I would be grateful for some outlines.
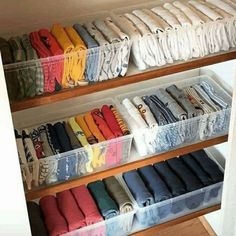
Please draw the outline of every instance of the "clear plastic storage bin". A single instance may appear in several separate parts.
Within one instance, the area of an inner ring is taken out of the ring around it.
[[[130,154],[132,139],[132,134],[91,145],[81,148],[52,156],[39,159],[36,161],[31,162],[26,165],[21,165],[22,175],[24,180],[27,180],[30,174],[33,179],[31,185],[32,188],[42,185],[48,185],[56,183],[65,181],[69,179],[76,178],[81,176],[86,175],[122,164],[128,162],[130,159]],[[79,111],[69,117],[72,117],[79,114],[83,114],[96,108],[101,108],[102,105],[114,105],[113,99],[105,99],[96,102],[92,102],[88,104],[78,105],[75,111]],[[99,161],[100,165],[98,166],[94,166],[93,163],[94,158],[100,160],[102,159],[104,161]],[[67,172],[71,174],[67,174],[68,178],[61,178],[59,172]],[[67,118],[63,118],[59,121],[67,120]],[[34,128],[27,128],[28,132]],[[53,121],[47,123],[57,123]],[[88,164],[90,168],[87,168]],[[92,169],[89,172],[88,169]]]
[[[203,75],[197,77],[181,80],[177,82],[169,83],[158,86],[154,88],[146,89],[120,95],[116,97],[120,111],[125,119],[128,120],[129,118],[126,113],[126,110],[122,104],[123,99],[127,98],[131,100],[135,97],[138,96],[150,95],[155,94],[155,91],[160,88],[166,88],[174,83],[180,89],[205,81],[211,84],[216,92],[218,93],[229,106],[229,108],[215,112],[180,121],[162,126],[157,126],[144,129],[139,129],[132,131],[134,136],[134,143],[139,154],[143,156],[151,154],[164,152],[173,149],[185,146],[194,143],[210,139],[215,137],[224,135],[228,133],[231,110],[231,96],[210,77],[207,75]]]
[[[127,192],[134,202],[137,211],[136,215],[136,219],[138,223],[137,229],[139,230],[150,227],[154,225],[163,223],[200,210],[219,204],[221,201],[223,182],[218,183],[183,195],[154,204],[143,208],[139,207],[137,203],[131,193],[121,175],[118,178],[122,183]],[[208,154],[212,159],[211,155]],[[220,169],[223,171],[221,166]]]

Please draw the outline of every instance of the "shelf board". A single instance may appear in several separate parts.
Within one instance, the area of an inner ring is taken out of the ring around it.
[[[48,195],[53,194],[85,184],[108,177],[112,176],[149,165],[176,157],[177,156],[183,155],[202,149],[222,143],[228,141],[228,136],[226,135],[209,140],[190,145],[188,146],[173,150],[153,156],[143,159],[128,163],[118,166],[99,172],[95,172],[91,174],[74,179],[61,183],[50,186],[29,191],[26,194],[26,200],[33,200]]]
[[[189,70],[198,68],[230,60],[236,59],[236,51],[230,51],[228,52],[210,55],[206,57],[198,59],[194,59],[186,62],[177,62],[177,63],[141,72],[129,73],[124,77],[106,81],[101,82],[86,86],[78,87],[71,89],[65,89],[61,91],[51,94],[47,94],[24,100],[16,102],[11,102],[11,111],[14,112],[19,111],[52,103],[72,98],[97,92],[119,87],[130,84],[152,79],[159,77],[168,75]]]
[[[175,226],[173,225],[179,224],[184,222],[198,217],[218,210],[222,207],[221,206],[220,204],[217,205],[213,206],[196,212],[186,215],[162,224],[160,224],[144,230],[131,234],[133,236],[149,236],[158,235],[158,232],[168,227]]]

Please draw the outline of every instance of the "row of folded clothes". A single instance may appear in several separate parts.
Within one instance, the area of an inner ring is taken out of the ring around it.
[[[132,59],[140,71],[155,66],[160,66],[180,60],[188,60],[194,58],[203,57],[211,53],[216,53],[222,50],[226,51],[236,46],[236,29],[235,25],[236,5],[232,0],[212,0],[200,1],[176,1],[148,9],[148,6],[128,12],[124,8],[100,19],[94,19],[82,24],[76,24],[72,27],[64,27],[59,24],[53,25],[51,31],[43,29],[19,36],[10,38],[8,41],[2,38],[0,40],[0,46],[4,64],[19,62],[24,63],[4,67],[9,95],[11,100],[16,100],[58,90],[79,85],[85,85],[89,82],[96,82],[114,78],[125,75],[128,69],[130,50]]]
[[[93,109],[83,111],[82,115],[78,115],[63,122],[57,121],[29,129],[31,131],[23,130],[21,135],[16,130],[16,139],[22,170],[22,176],[28,190],[39,185],[50,185],[94,172],[103,170],[132,161],[147,157],[149,155],[160,153],[193,143],[209,139],[218,136],[227,134],[229,126],[231,106],[231,97],[211,79],[205,76],[189,79],[187,84],[186,80],[180,81],[173,85],[168,85],[161,87],[121,95],[116,98],[117,106],[103,105],[100,110],[96,108],[101,105],[86,104]],[[132,141],[138,153],[135,157],[131,153]],[[101,100],[101,104],[113,104],[113,100]]]
[[[26,129],[21,132],[15,130],[16,140],[20,162],[22,166],[22,175],[27,189],[44,184],[48,185],[56,182],[68,180],[70,178],[90,173],[102,167],[108,167],[119,164],[128,158],[131,142],[130,133],[125,123],[114,106],[103,105],[100,110],[97,108],[77,116],[61,122],[49,123],[40,126],[36,128],[32,128],[30,132]]]
[[[34,202],[28,202],[27,204],[32,234],[33,236],[42,235],[58,236],[60,235],[75,236],[87,235],[112,236],[120,236],[127,235],[131,232],[135,222],[134,215],[139,226],[138,230],[163,222],[165,222],[178,217],[210,206],[220,202],[222,188],[223,172],[217,163],[212,159],[208,155],[203,149],[196,152],[155,164],[152,166],[143,167],[137,170],[126,172],[122,176],[110,177],[88,184],[87,187],[83,185],[75,188],[58,193],[54,196],[45,196],[39,200],[39,205]]]

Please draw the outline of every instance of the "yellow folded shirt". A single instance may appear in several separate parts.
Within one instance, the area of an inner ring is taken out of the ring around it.
[[[64,52],[64,71],[62,80],[62,84],[63,88],[73,87],[75,84],[74,78],[72,77],[72,73],[74,61],[73,56],[74,50],[74,46],[72,42],[71,42],[64,29],[60,24],[54,24],[52,27],[51,32],[53,36],[54,36]]]
[[[72,75],[77,85],[77,82],[84,79],[84,73],[86,65],[86,59],[87,49],[84,43],[78,34],[74,29],[73,27],[65,27],[65,30],[69,38],[73,44],[75,53],[73,57],[73,64]]]

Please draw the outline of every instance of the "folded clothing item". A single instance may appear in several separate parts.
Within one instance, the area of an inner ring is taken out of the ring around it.
[[[117,206],[113,199],[109,196],[108,192],[106,191],[104,183],[101,181],[95,181],[97,182],[89,183],[88,186],[87,186],[95,200],[100,211],[104,219],[109,219],[119,214],[119,211]]]
[[[122,214],[129,212],[133,210],[133,206],[132,202],[127,194],[116,178],[113,176],[111,177],[105,178],[103,181],[106,187],[106,188],[110,195],[116,202],[119,207],[119,209],[120,213],[124,213]]]
[[[39,203],[40,207],[42,210],[46,227],[47,227],[47,230],[50,236],[60,236],[58,235],[64,234],[68,232],[68,228],[67,223],[63,216],[61,214],[58,208],[56,197],[52,196],[48,196],[41,198]]]
[[[134,171],[130,171],[123,174],[123,177],[132,194],[140,207],[145,207],[154,204],[154,199],[152,195],[148,190],[145,185],[142,179],[136,170],[132,170]]]
[[[97,207],[95,202],[90,193],[85,185],[81,185],[81,186],[74,188],[70,190],[72,193],[77,203],[77,204],[83,213],[85,218],[86,225],[89,225],[97,223],[101,221],[103,221],[103,219]]]
[[[79,208],[77,204],[75,199],[70,190],[65,190],[65,191],[58,193],[57,194],[57,200],[58,208],[66,220],[68,227],[69,231],[72,231],[79,228],[86,226],[85,219],[84,215],[83,214]]]
[[[38,204],[34,202],[29,201],[28,203],[27,201],[27,207],[29,218],[30,226],[31,228],[31,232],[33,236],[46,236],[48,235],[47,230],[46,228],[42,217],[42,213]]]

